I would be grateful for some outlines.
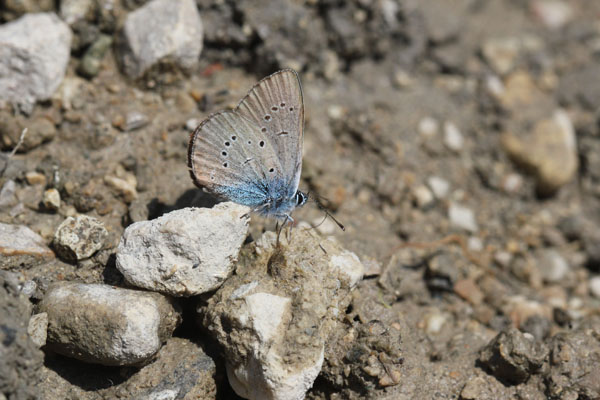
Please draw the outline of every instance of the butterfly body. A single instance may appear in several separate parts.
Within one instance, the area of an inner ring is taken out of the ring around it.
[[[263,215],[292,220],[289,214],[297,207],[302,206],[308,197],[298,189],[301,171],[304,112],[301,86],[297,73],[289,69],[277,72],[263,79],[252,88],[234,110],[218,112],[210,116],[198,126],[191,136],[188,151],[188,164],[191,176],[195,183],[218,197],[244,205]]]

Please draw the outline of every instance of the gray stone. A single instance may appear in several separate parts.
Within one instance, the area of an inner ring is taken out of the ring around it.
[[[27,331],[31,339],[36,346],[40,348],[46,344],[48,323],[48,317],[47,313],[40,313],[34,315],[30,318],[28,326]]]
[[[112,45],[112,37],[105,35],[100,35],[96,41],[87,49],[77,70],[84,76],[88,78],[94,78],[100,71],[103,58]]]
[[[76,22],[80,20],[86,19],[92,16],[95,8],[96,0],[61,0],[60,3],[59,15],[67,24],[72,25]]]
[[[101,221],[93,217],[82,215],[78,215],[75,217],[69,217],[62,222],[57,229],[54,236],[53,245],[60,257],[68,261],[73,262],[90,257],[104,246],[108,233]]]
[[[181,314],[167,298],[159,294],[118,288],[109,285],[62,282],[50,286],[44,298],[39,305],[39,310],[48,314],[49,326],[48,330],[47,347],[61,354],[88,362],[110,365],[132,365],[146,361],[155,354],[181,321]]]
[[[427,183],[434,195],[438,199],[442,199],[446,197],[449,191],[450,187],[449,182],[442,178],[436,176],[432,176],[427,179]]]
[[[567,262],[556,250],[549,249],[542,251],[538,258],[538,268],[544,280],[549,283],[558,283],[562,281],[570,270],[569,264]]]
[[[185,70],[189,70],[197,65],[202,48],[203,40],[203,31],[202,22],[194,0],[183,0],[175,2],[168,0],[154,0],[127,15],[117,46],[117,55],[122,68],[127,75],[133,78],[137,78],[141,76],[150,68],[159,63],[172,63]]]
[[[514,328],[512,328],[507,331],[499,333],[481,352],[479,360],[497,379],[514,384],[525,382],[531,374],[539,372],[548,354],[548,350],[543,343],[535,340],[531,334],[524,334]]]
[[[65,74],[70,55],[70,48],[72,33],[68,26],[53,13],[26,14],[17,20],[0,26],[0,99],[20,105],[24,110],[29,111],[37,100],[49,99],[61,82]]]
[[[10,268],[25,264],[31,264],[49,260],[54,258],[54,254],[46,245],[42,237],[25,226],[0,223],[0,268]]]
[[[0,209],[4,209],[12,207],[18,203],[18,199],[16,195],[16,185],[15,181],[11,180],[7,180],[3,185],[0,191]]]
[[[276,247],[276,234],[268,231],[255,243],[248,245],[244,250],[236,273],[210,299],[206,308],[202,310],[204,326],[213,334],[225,352],[227,372],[230,384],[237,394],[248,399],[303,399],[319,373],[324,359],[325,344],[329,336],[343,317],[350,300],[350,292],[362,278],[364,267],[356,255],[339,247],[333,240],[321,238],[309,230],[300,227],[293,231],[289,243],[285,231],[280,238],[280,245]]]
[[[250,208],[231,203],[221,203],[211,209],[199,208],[187,208],[171,212],[151,221],[138,222],[127,227],[118,246],[116,265],[129,283],[135,286],[177,296],[191,296],[217,289],[232,272],[239,250],[248,232],[248,218],[243,216],[249,212]]]

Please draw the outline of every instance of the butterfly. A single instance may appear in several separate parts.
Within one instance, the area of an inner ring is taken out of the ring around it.
[[[290,214],[297,207],[303,206],[310,197],[298,189],[302,166],[302,153],[304,122],[304,109],[302,89],[298,73],[291,69],[284,69],[266,77],[257,83],[240,102],[235,109],[216,112],[201,123],[190,136],[188,151],[188,166],[194,183],[217,197],[250,207],[254,212],[284,220],[284,224],[293,220]]]

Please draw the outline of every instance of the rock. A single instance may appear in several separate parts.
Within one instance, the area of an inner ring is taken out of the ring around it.
[[[568,116],[564,111],[558,110],[551,119],[542,120],[536,123],[532,133],[523,137],[508,132],[503,134],[501,140],[502,147],[513,161],[531,170],[536,178],[538,191],[543,195],[549,195],[554,193],[562,186],[571,181],[577,172],[578,162],[576,139],[574,129]]]
[[[85,52],[78,68],[79,73],[88,78],[92,78],[99,74],[102,63],[102,61],[106,53],[110,48],[112,44],[112,37],[105,35],[100,35],[98,38]]]
[[[361,279],[364,267],[354,254],[341,248],[330,239],[323,240],[308,230],[298,228],[292,232],[292,241],[288,242],[285,232],[281,235],[279,247],[275,246],[276,236],[274,232],[266,232],[258,241],[247,246],[243,251],[237,271],[209,300],[206,308],[199,311],[203,314],[203,324],[216,339],[225,352],[227,372],[230,384],[239,396],[249,399],[302,399],[319,373],[324,359],[324,346],[349,303],[349,292]]]
[[[13,225],[0,223],[0,268],[5,269],[12,268],[21,265],[28,265],[42,261],[50,260],[54,258],[54,254],[46,245],[42,237],[37,234],[27,227],[19,225]]]
[[[432,192],[427,186],[423,185],[417,185],[413,190],[413,196],[418,207],[420,208],[424,208],[432,204],[434,200],[434,197]]]
[[[442,178],[436,176],[432,176],[427,179],[427,183],[434,195],[438,199],[444,199],[447,195],[449,191],[450,186],[449,182]]]
[[[548,350],[542,342],[536,342],[532,335],[522,333],[516,329],[512,328],[498,334],[481,352],[479,360],[485,368],[486,368],[499,380],[513,384],[518,384],[526,381],[530,375],[539,372],[548,354]]]
[[[600,276],[595,276],[589,279],[589,290],[591,295],[598,299],[600,299]]]
[[[47,313],[41,313],[33,315],[30,319],[28,326],[27,331],[31,339],[36,346],[40,348],[46,344],[47,336],[48,321],[48,317]]]
[[[510,173],[503,177],[500,187],[505,193],[512,194],[516,193],[522,188],[524,181],[523,176],[517,173]]]
[[[573,9],[569,3],[559,0],[536,0],[531,3],[530,7],[532,14],[544,24],[548,28],[556,30],[562,27],[572,20],[573,16]]]
[[[134,365],[148,360],[157,352],[181,321],[181,314],[171,301],[159,294],[118,288],[101,284],[84,284],[68,282],[60,282],[49,287],[45,296],[39,305],[39,311],[48,313],[48,329],[47,348],[64,355],[88,362],[106,365]]]
[[[454,291],[462,298],[466,300],[473,305],[477,306],[483,302],[484,298],[484,294],[479,288],[477,284],[473,279],[466,278],[457,281],[454,285]]]
[[[0,76],[0,99],[20,105],[23,110],[30,111],[36,101],[49,99],[61,82],[65,74],[70,55],[70,47],[72,34],[68,26],[53,13],[26,14],[17,20],[0,26],[0,70],[4,71]]]
[[[203,38],[203,31],[202,22],[194,0],[182,0],[175,3],[169,0],[153,0],[138,9],[128,14],[117,44],[117,56],[123,70],[127,75],[133,78],[141,77],[148,69],[159,63],[172,63],[185,70],[189,70],[197,65],[202,48]]]
[[[448,212],[450,223],[453,227],[471,232],[475,232],[478,231],[478,225],[473,212],[471,209],[455,203],[451,203],[449,207]]]
[[[17,277],[10,272],[0,270],[0,353],[2,361],[0,363],[0,378],[1,398],[16,399],[35,399],[40,398],[37,389],[37,385],[40,381],[39,372],[43,365],[44,355],[31,340],[27,332],[28,321],[31,314],[31,306],[28,300],[24,295],[20,294]]]
[[[59,210],[61,202],[60,194],[57,189],[53,188],[45,190],[42,199],[42,203],[43,207],[47,210],[54,211]]]
[[[424,117],[419,121],[418,126],[418,130],[419,134],[426,138],[429,138],[436,135],[439,130],[439,124],[437,120],[431,117]]]
[[[129,283],[138,287],[178,296],[192,296],[216,289],[229,277],[234,267],[233,263],[248,232],[248,217],[242,217],[249,212],[249,208],[228,202],[219,204],[212,209],[200,208],[187,208],[171,212],[151,221],[137,222],[127,227],[118,247],[116,265]]]
[[[46,183],[46,179],[45,175],[39,172],[35,171],[30,171],[25,174],[25,178],[28,184],[31,185],[45,185]]]
[[[506,38],[492,38],[487,40],[483,43],[481,51],[486,61],[494,71],[500,75],[504,75],[511,71],[515,67],[521,48],[521,44],[519,39],[514,37],[508,37]]]
[[[95,10],[95,0],[61,0],[60,3],[59,15],[67,24],[72,25],[76,22],[82,20],[91,19]]]
[[[458,152],[463,148],[464,143],[464,139],[461,132],[453,122],[447,121],[444,124],[444,143],[447,148],[453,151]]]
[[[556,251],[551,249],[543,250],[537,259],[538,267],[545,282],[552,283],[558,283],[562,282],[569,271],[570,268],[566,260]]]
[[[108,233],[103,224],[98,219],[84,215],[78,215],[75,217],[69,217],[62,222],[57,229],[54,236],[53,245],[60,257],[68,261],[73,262],[90,257],[104,246]]]
[[[446,323],[450,320],[449,316],[437,310],[435,310],[425,315],[424,321],[424,328],[425,332],[429,335],[434,335],[439,334]]]
[[[115,121],[113,121],[113,124],[122,131],[127,132],[142,128],[149,123],[149,118],[144,114],[140,112],[136,111],[130,111],[124,118],[121,116]]]
[[[16,195],[16,184],[14,180],[10,179],[5,182],[0,190],[0,209],[8,209],[16,205],[19,201]]]
[[[114,176],[108,175],[104,177],[104,182],[110,187],[128,204],[137,199],[138,195],[136,188],[137,180],[133,174],[128,174],[128,176],[123,179]]]

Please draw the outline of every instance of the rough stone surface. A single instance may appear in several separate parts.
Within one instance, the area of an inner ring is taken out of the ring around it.
[[[303,399],[307,390],[311,387],[321,368],[324,357],[324,344],[346,309],[349,299],[348,293],[362,279],[363,265],[354,254],[341,248],[331,240],[324,240],[301,227],[293,231],[290,243],[283,233],[279,247],[275,246],[276,238],[274,232],[267,232],[257,242],[247,246],[242,252],[236,275],[229,279],[209,301],[207,307],[201,309],[204,325],[217,339],[225,352],[228,378],[231,385],[238,395],[248,399]]]
[[[0,99],[15,103],[29,109],[38,100],[44,100],[50,98],[61,82],[65,73],[70,54],[70,46],[72,35],[70,28],[53,13],[26,14],[17,20],[0,26]]]
[[[51,286],[39,306],[39,310],[48,314],[48,328],[47,347],[61,354],[88,362],[110,365],[129,365],[141,363],[152,357],[160,348],[162,344],[170,336],[181,320],[180,313],[173,303],[160,294],[123,289],[101,284],[83,284],[62,282]]]
[[[523,137],[517,136],[511,133],[505,133],[502,137],[502,147],[515,162],[531,170],[536,177],[538,190],[541,194],[548,195],[553,194],[562,186],[572,180],[576,173],[578,166],[578,158],[575,132],[570,119],[564,111],[558,109],[552,118],[539,121],[535,124],[532,133]]]
[[[200,294],[218,288],[231,273],[240,248],[248,232],[248,218],[243,216],[249,212],[249,208],[232,203],[221,203],[211,209],[199,208],[187,208],[171,212],[151,221],[143,221],[132,224],[125,230],[117,251],[117,267],[132,285],[177,296],[188,296]]]
[[[47,313],[40,313],[31,316],[28,326],[27,330],[30,337],[36,346],[41,347],[45,345],[47,337],[48,317]]]
[[[91,257],[96,252],[102,248],[109,233],[98,219],[84,215],[79,215],[75,217],[69,217],[62,222],[57,229],[54,236],[53,245],[60,257],[72,262]]]
[[[203,28],[200,15],[193,0],[185,0],[174,2],[167,0],[153,0],[127,16],[118,44],[118,58],[125,73],[131,77],[136,78],[141,76],[150,68],[158,63],[172,63],[184,69],[191,69],[197,64],[202,47],[203,39]]]
[[[500,380],[514,384],[522,383],[528,379],[530,375],[539,372],[548,354],[548,350],[544,344],[540,342],[536,342],[533,336],[522,333],[516,329],[513,328],[497,335],[482,351],[480,357],[481,362],[494,376]]]
[[[21,265],[31,264],[54,258],[54,254],[46,245],[42,237],[25,226],[6,224],[0,223],[0,268],[9,268]]]
[[[40,381],[39,372],[43,362],[43,354],[31,340],[27,332],[28,321],[31,313],[31,307],[26,297],[20,294],[16,277],[12,273],[0,270],[0,386],[0,398],[17,399],[31,399],[38,398],[36,384]]]

